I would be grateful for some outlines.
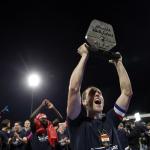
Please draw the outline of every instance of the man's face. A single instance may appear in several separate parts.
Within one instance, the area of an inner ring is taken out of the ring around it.
[[[118,129],[123,129],[124,127],[122,123],[120,123],[118,127]]]
[[[57,129],[61,132],[65,132],[64,131],[67,127],[66,122],[62,122],[64,123],[59,123],[59,128]]]
[[[104,99],[100,90],[96,90],[95,92],[89,92],[87,100],[87,109],[90,111],[88,112],[95,113],[101,113],[103,110],[104,103]]]
[[[150,130],[150,125],[147,125],[147,129]]]
[[[20,131],[20,129],[21,127],[19,123],[15,123],[14,126],[14,130],[16,131]]]
[[[40,121],[45,128],[46,126],[47,128],[48,124],[47,118],[43,117],[39,119],[41,120]]]
[[[98,112],[98,113],[103,111],[104,101],[102,94],[100,91],[97,91],[94,96],[93,101],[93,111]]]
[[[135,128],[135,123],[131,123],[131,127],[132,129]]]
[[[25,129],[26,128],[30,128],[30,121],[26,120],[24,124]]]

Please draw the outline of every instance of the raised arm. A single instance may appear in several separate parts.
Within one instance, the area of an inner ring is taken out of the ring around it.
[[[62,121],[63,119],[62,115],[60,113],[50,100],[46,99],[48,100],[46,103],[47,107],[49,108],[47,109],[50,109],[56,114],[58,119],[60,120],[58,121]]]
[[[122,57],[117,60],[110,61],[110,62],[114,63],[115,66],[119,77],[120,88],[121,90],[121,94],[118,99],[117,98],[116,104],[124,110],[127,111],[128,109],[128,108],[130,101],[131,98],[133,93],[132,90],[132,88],[130,80],[127,72],[122,62]]]
[[[39,113],[41,109],[45,106],[49,109],[50,109],[56,114],[59,119],[60,120],[64,119],[63,118],[59,111],[58,111],[51,101],[47,99],[44,99],[39,107],[31,114],[30,118],[31,120],[34,119],[35,116]]]
[[[39,107],[34,110],[34,111],[30,116],[30,120],[33,120],[35,117],[46,104],[46,101],[48,100],[43,100]]]
[[[84,71],[85,69],[86,63],[88,59],[88,51],[87,47],[88,47],[86,43],[85,43],[78,48],[78,52],[81,56],[81,58],[78,64],[74,70],[71,76],[70,81],[68,94],[67,111],[67,116],[71,119],[73,120],[74,119],[78,116],[81,110],[81,96],[80,91],[81,85],[83,78]]]

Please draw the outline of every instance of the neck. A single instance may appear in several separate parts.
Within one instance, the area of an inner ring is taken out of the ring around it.
[[[94,117],[94,119],[101,119],[101,117],[102,113],[97,113]]]
[[[91,112],[87,111],[87,117],[94,119],[101,119],[102,117],[102,112],[97,113],[93,112]]]
[[[25,129],[27,132],[30,128],[31,127],[25,127]]]

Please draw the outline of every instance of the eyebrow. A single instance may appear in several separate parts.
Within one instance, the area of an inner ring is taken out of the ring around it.
[[[98,92],[96,93],[102,94],[102,92],[98,90],[97,89],[95,93]]]

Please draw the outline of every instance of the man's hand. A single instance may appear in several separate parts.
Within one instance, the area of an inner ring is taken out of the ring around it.
[[[122,62],[122,57],[120,53],[121,52],[117,52],[115,53],[120,55],[120,58],[119,59],[109,60],[109,63],[111,63],[115,65],[116,66],[119,61]]]
[[[89,46],[85,43],[81,45],[78,49],[78,53],[82,56],[85,54],[88,55],[89,51],[88,50]]]
[[[23,137],[22,139],[23,143],[28,143],[27,137]]]
[[[34,119],[34,118],[40,111],[43,107],[48,106],[49,109],[50,107],[50,109],[54,107],[52,103],[47,99],[45,98],[42,102],[40,106],[35,110],[34,111],[30,116],[30,119]]]
[[[12,138],[9,138],[8,140],[8,144],[11,144],[12,142]]]
[[[51,103],[53,102],[48,101],[47,103],[47,107],[50,109],[54,107],[55,106]]]
[[[49,101],[48,99],[45,99],[43,100],[41,105],[44,106],[46,106]]]
[[[54,106],[50,100],[46,99],[45,98],[42,102],[42,105],[45,106],[46,106],[50,109],[54,107]]]
[[[14,136],[17,140],[18,139],[20,138],[19,134],[16,132],[15,131]]]

